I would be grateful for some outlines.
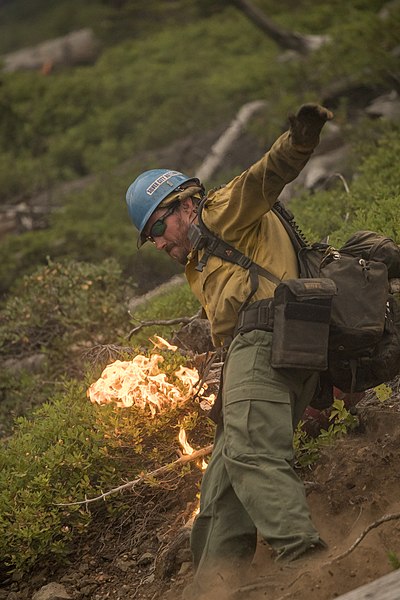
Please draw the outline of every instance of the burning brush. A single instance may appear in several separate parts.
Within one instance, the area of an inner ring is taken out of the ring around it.
[[[160,354],[153,354],[149,357],[139,354],[129,361],[117,360],[107,366],[103,371],[100,378],[89,387],[87,394],[92,403],[103,404],[115,403],[119,407],[129,407],[134,406],[142,410],[149,408],[152,416],[159,412],[172,409],[187,402],[195,393],[195,387],[199,382],[199,375],[197,370],[182,366],[174,373],[174,377],[183,384],[180,388],[168,381],[167,375],[159,368],[164,359]],[[177,347],[170,344],[158,335],[153,343],[157,348],[175,351]],[[202,389],[197,394],[203,393]],[[208,398],[209,403],[213,399]]]

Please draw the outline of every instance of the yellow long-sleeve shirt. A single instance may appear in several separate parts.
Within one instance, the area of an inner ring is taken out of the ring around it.
[[[262,158],[239,176],[235,178],[225,186],[210,193],[202,213],[204,223],[211,231],[246,255],[280,279],[294,278],[298,276],[297,259],[288,235],[278,217],[270,210],[286,184],[295,179],[307,162],[314,149],[292,144],[290,133],[286,131]],[[213,341],[216,346],[223,345],[231,339],[241,305],[248,296],[251,289],[248,270],[214,256],[210,257],[201,273],[195,269],[202,251],[190,253],[186,267],[186,276],[192,290],[202,305],[210,322]],[[275,285],[265,278],[260,276],[258,289],[251,302],[273,296]]]

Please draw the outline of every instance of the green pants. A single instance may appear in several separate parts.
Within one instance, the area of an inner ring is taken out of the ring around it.
[[[196,570],[195,580],[192,589],[203,590],[224,565],[233,573],[251,562],[256,547],[257,531],[276,551],[278,557],[293,559],[321,540],[311,521],[303,484],[292,468],[293,454],[293,431],[315,391],[317,376],[316,372],[294,369],[276,370],[271,367],[270,360],[272,333],[256,330],[238,335],[231,344],[225,364],[223,399],[223,425],[217,427],[214,450],[202,482],[200,512],[193,526],[191,544]],[[184,597],[202,597],[190,594]]]

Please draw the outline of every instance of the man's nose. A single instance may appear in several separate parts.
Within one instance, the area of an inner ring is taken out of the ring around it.
[[[158,236],[154,238],[154,243],[156,247],[157,250],[163,250],[166,244],[166,242],[162,236]]]

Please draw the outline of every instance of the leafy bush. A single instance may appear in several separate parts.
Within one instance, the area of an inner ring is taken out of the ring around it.
[[[125,274],[132,275],[142,291],[156,285],[178,270],[166,257],[152,255],[147,249],[139,256],[135,255],[133,230],[128,220],[123,198],[127,186],[141,170],[157,166],[155,157],[141,151],[168,145],[178,137],[197,134],[225,123],[242,103],[257,98],[264,98],[269,102],[266,114],[258,118],[253,132],[266,148],[280,132],[287,114],[302,101],[319,99],[324,84],[351,73],[364,78],[363,65],[369,65],[368,81],[389,81],[393,66],[390,50],[393,46],[396,20],[382,21],[375,16],[382,3],[377,0],[360,0],[350,7],[342,0],[324,6],[305,0],[299,4],[289,0],[277,5],[269,0],[263,0],[259,5],[282,26],[314,33],[329,33],[334,41],[306,59],[278,62],[278,48],[236,9],[222,2],[217,13],[205,18],[193,18],[195,8],[182,2],[174,3],[173,17],[168,16],[168,25],[148,37],[142,28],[141,35],[108,47],[94,66],[53,73],[49,78],[37,73],[3,74],[0,90],[0,146],[3,150],[0,162],[0,184],[3,202],[15,197],[25,198],[58,182],[90,173],[102,174],[100,181],[83,192],[71,194],[63,199],[66,205],[63,212],[52,216],[49,230],[8,238],[0,244],[0,291],[5,292],[17,277],[46,262],[46,256],[56,259],[66,257],[96,262],[110,256],[119,260]],[[317,230],[336,230],[347,213],[348,198],[338,193],[335,200],[340,211],[322,211]],[[138,16],[142,5],[128,1],[117,15],[138,18],[142,24],[151,12],[156,18],[167,17],[164,3],[157,2]],[[134,162],[113,176],[109,171],[122,161],[134,158]],[[196,62],[187,62],[187,47],[196,47]],[[49,22],[53,14],[46,2],[37,7],[37,15],[48,9]],[[88,11],[98,9],[104,17],[103,8],[94,2]],[[347,118],[345,107],[340,118],[345,126]],[[338,60],[339,49],[346,59]],[[60,204],[59,198],[52,198],[50,202]],[[58,10],[66,9],[64,1]],[[369,121],[364,129],[373,127]]]
[[[0,313],[0,356],[19,359],[35,351],[47,357],[42,373],[14,373],[4,368],[0,377],[1,410],[16,414],[53,397],[29,419],[18,419],[13,436],[0,446],[0,564],[25,571],[42,559],[67,557],[77,537],[88,531],[92,519],[112,518],[127,507],[125,497],[112,497],[105,503],[65,507],[56,504],[84,500],[175,458],[177,428],[183,421],[199,446],[210,441],[212,428],[192,403],[153,419],[139,411],[92,406],[84,396],[84,383],[61,383],[61,375],[82,374],[81,350],[88,346],[117,340],[128,333],[125,275],[133,275],[132,290],[147,291],[178,270],[169,259],[147,247],[136,254],[134,230],[128,220],[123,198],[126,187],[143,168],[154,168],[155,155],[141,154],[183,136],[222,126],[243,102],[263,97],[269,101],[267,115],[259,116],[253,132],[266,147],[281,130],[286,114],[302,101],[322,97],[324,86],[347,77],[356,83],[387,86],[396,70],[391,52],[396,38],[396,18],[383,22],[375,17],[382,4],[381,0],[359,0],[351,5],[343,0],[326,3],[261,0],[257,3],[281,25],[306,32],[329,33],[334,40],[306,60],[277,61],[278,49],[237,10],[223,2],[204,19],[188,19],[183,28],[178,21],[146,36],[143,29],[133,38],[126,19],[127,40],[105,51],[95,66],[63,71],[45,77],[37,73],[3,74],[0,90],[0,184],[3,202],[15,197],[25,198],[60,181],[92,173],[102,174],[97,183],[78,193],[50,200],[58,206],[47,230],[9,237],[0,244],[0,290],[9,293]],[[332,243],[340,243],[353,229],[370,227],[399,239],[399,129],[369,122],[361,123],[353,142],[360,146],[357,174],[347,195],[341,186],[305,196],[292,204],[300,222],[306,223],[311,240],[330,234]],[[146,320],[194,314],[199,306],[186,286],[181,286],[135,311],[135,318]],[[299,433],[296,442],[299,462],[304,465],[312,463],[321,447],[352,426],[350,415],[336,403],[335,420],[316,442]],[[127,2],[119,22],[128,14],[165,15],[165,3]],[[64,22],[77,22],[63,0],[49,14],[48,26],[56,34],[62,31],[60,14],[68,15]],[[168,336],[171,329],[142,330],[133,340],[143,344],[152,332]],[[174,355],[164,367],[169,374],[182,358]],[[135,160],[112,175],[109,170],[133,156]],[[346,126],[348,115],[344,102],[339,111],[341,123]],[[188,48],[196,50],[196,61],[187,62]],[[86,7],[86,16],[91,15],[96,0]],[[65,390],[53,396],[55,387],[65,384]],[[195,2],[180,19],[193,14]],[[181,1],[173,3],[182,9],[190,5]],[[37,29],[29,23],[34,43]],[[15,10],[27,0],[15,0]],[[17,38],[24,39],[22,27]],[[54,262],[69,257],[70,262]]]
[[[306,467],[316,463],[323,448],[333,444],[344,435],[353,430],[359,425],[358,417],[353,415],[346,409],[342,400],[335,399],[329,417],[330,422],[327,429],[322,429],[320,433],[317,437],[310,437],[302,427],[302,422],[299,423],[294,435],[294,443],[296,462],[299,467]]]
[[[68,179],[110,168],[146,149],[168,144],[179,135],[199,132],[224,120],[248,97],[255,97],[264,77],[262,67],[266,58],[260,56],[260,46],[270,53],[270,42],[247,22],[238,27],[235,14],[228,12],[224,21],[217,18],[212,22],[193,21],[182,28],[178,26],[163,29],[146,39],[124,42],[105,52],[94,66],[56,73],[47,79],[38,73],[23,73],[5,74],[0,92],[0,102],[5,108],[0,124],[0,138],[9,164],[12,157],[17,163],[23,147],[23,158],[31,157],[35,164],[40,160],[42,177],[52,180]],[[0,172],[3,198],[11,197],[18,187],[18,180],[10,181],[0,161]],[[35,191],[34,183],[25,178],[17,191],[25,196]],[[186,62],[187,46],[196,46],[196,64]],[[225,46],[225,52],[219,52],[221,41]],[[225,77],[227,72],[235,72],[235,77]],[[198,93],[206,87],[207,94]],[[207,68],[212,63],[212,72]]]
[[[29,413],[32,407],[42,404],[60,384],[60,378],[66,375],[83,375],[82,353],[91,346],[113,342],[129,330],[129,320],[127,306],[127,282],[121,278],[121,272],[116,261],[109,259],[96,266],[81,262],[71,261],[60,263],[49,262],[47,266],[37,269],[32,275],[24,277],[15,285],[13,294],[9,296],[0,310],[0,358],[2,362],[0,380],[0,406],[1,434],[9,433],[13,417]],[[36,369],[32,362],[37,362]]]
[[[83,501],[119,485],[123,479],[133,480],[143,471],[148,472],[161,465],[175,460],[178,447],[178,430],[183,419],[188,430],[198,424],[198,406],[192,403],[149,419],[149,412],[133,408],[117,409],[113,406],[94,406],[85,398],[83,384],[67,383],[65,391],[36,411],[32,420],[21,418],[17,420],[15,433],[6,444],[0,445],[0,564],[8,566],[10,570],[26,571],[44,557],[50,560],[65,558],[72,549],[77,538],[85,533],[93,518],[110,519],[116,518],[121,510],[129,510],[140,516],[142,502],[132,504],[125,496],[111,495],[106,502],[68,506],[56,506],[60,504]],[[211,431],[203,418],[203,442],[210,439]]]
[[[67,506],[57,505],[85,501],[121,484],[123,480],[134,480],[141,472],[149,472],[174,460],[178,445],[177,436],[181,425],[185,427],[191,442],[203,446],[211,443],[213,427],[199,412],[198,406],[191,402],[181,407],[150,418],[148,413],[135,409],[116,409],[112,406],[91,405],[85,397],[83,385],[70,382],[64,392],[38,410],[31,421],[20,417],[17,423],[15,434],[6,445],[0,447],[0,563],[12,570],[26,571],[44,557],[52,561],[65,558],[72,551],[77,538],[86,532],[94,519],[110,520],[117,518],[119,513],[129,510],[139,515],[143,502],[132,505],[126,497],[111,495],[105,502]],[[296,451],[299,464],[305,466],[315,462],[321,448],[331,443],[354,426],[354,419],[343,407],[343,403],[336,400],[330,427],[316,439],[310,439],[299,431],[296,438]],[[175,354],[166,372],[177,366]],[[180,480],[187,473],[186,469],[181,472]],[[157,485],[155,480],[150,480],[153,487]]]
[[[53,392],[62,383],[51,379],[51,368],[48,363],[42,364],[39,372],[33,372],[27,369],[15,368],[15,364],[19,365],[17,359],[12,367],[7,360],[0,370],[0,438],[11,435],[13,430],[13,423],[16,417],[30,414],[32,410],[47,401]]]
[[[93,492],[90,478],[97,477],[98,466],[104,455],[104,445],[101,432],[95,430],[89,404],[84,402],[82,390],[80,396],[70,387],[68,402],[44,406],[37,414],[34,428],[31,422],[21,418],[18,423],[18,431],[6,446],[0,448],[1,511],[0,516],[0,559],[3,564],[19,568],[31,566],[42,555],[65,553],[65,545],[73,535],[84,531],[91,517],[82,507],[56,508],[53,504]]]
[[[24,277],[15,287],[13,295],[7,300],[2,311],[2,320],[0,328],[0,353],[9,356],[18,356],[37,351],[51,352],[54,361],[56,352],[65,357],[70,354],[72,344],[103,343],[111,336],[117,336],[127,312],[125,304],[124,288],[121,284],[121,273],[117,263],[110,259],[97,266],[86,263],[72,261],[61,263],[49,262],[48,266],[38,269],[33,275]]]
[[[390,18],[384,20],[378,17],[376,13],[385,2],[366,1],[344,7],[338,11],[336,20],[330,13],[330,23],[329,32],[332,37],[332,43],[324,46],[317,52],[312,55],[306,67],[307,79],[312,89],[330,85],[335,81],[350,81],[354,84],[360,84],[364,86],[380,84],[390,81],[396,70],[396,63],[398,59],[392,51],[398,45],[398,29],[396,24],[398,20],[400,11],[399,6],[393,6]],[[334,12],[335,8],[333,3],[329,6]]]

